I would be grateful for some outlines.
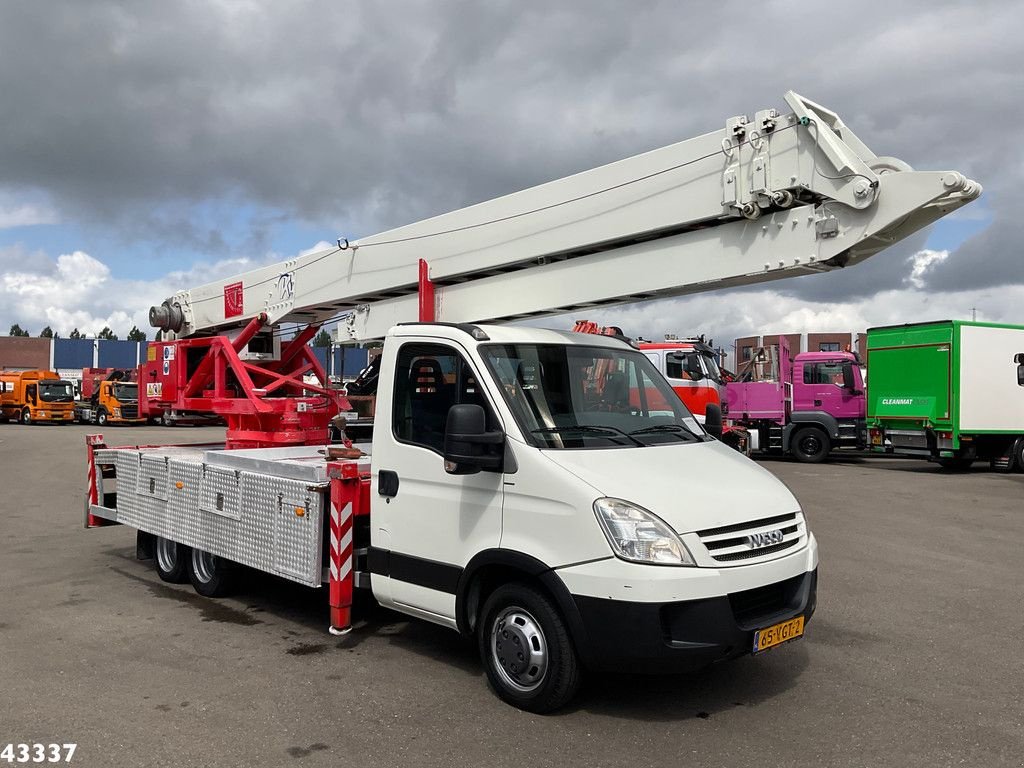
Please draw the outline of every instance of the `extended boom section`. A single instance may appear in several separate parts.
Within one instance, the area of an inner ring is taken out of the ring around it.
[[[176,294],[154,311],[154,324],[179,336],[220,332],[243,324],[258,312],[266,312],[269,324],[319,322],[350,311],[340,336],[354,341],[382,337],[390,325],[420,318],[418,262],[426,259],[434,289],[434,319],[443,322],[496,322],[748,284],[853,265],[978,197],[982,187],[956,171],[918,172],[902,161],[876,155],[831,111],[790,91],[785,98],[792,111],[783,115],[772,109],[729,119],[720,130],[627,159],[363,239]]]
[[[148,382],[170,408],[208,407],[229,418],[229,442],[236,446],[321,442],[331,415],[348,404],[327,392],[323,374],[311,359],[289,367],[281,357],[280,323],[318,325],[343,316],[337,338],[350,342],[382,338],[392,325],[412,321],[495,323],[749,284],[852,266],[978,197],[982,187],[956,171],[918,172],[901,160],[877,156],[831,111],[789,91],[787,115],[770,109],[728,119],[721,130],[354,242],[340,239],[337,247],[180,292],[150,310],[151,323],[162,330],[161,343],[221,337],[228,341],[193,343],[188,364],[175,379],[151,369]],[[319,401],[297,405],[280,397],[301,395],[303,374],[316,373]],[[211,359],[197,362],[198,347],[208,347]]]

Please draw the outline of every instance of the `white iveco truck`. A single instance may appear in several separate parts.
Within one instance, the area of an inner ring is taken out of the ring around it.
[[[109,447],[92,435],[87,526],[123,523],[136,528],[164,580],[190,580],[200,594],[217,596],[245,565],[329,592],[332,632],[349,631],[352,589],[368,589],[384,606],[476,637],[488,679],[499,696],[519,708],[546,713],[569,701],[586,670],[677,672],[768,649],[802,634],[816,607],[817,547],[799,503],[773,475],[714,439],[715,419],[699,425],[647,357],[621,338],[507,326],[507,321],[831,270],[853,265],[978,196],[981,187],[955,172],[914,172],[902,161],[875,156],[831,111],[789,92],[790,115],[768,110],[729,120],[723,130],[333,249],[178,293],[150,314],[161,332],[150,389],[175,407],[196,410],[204,405],[229,415],[228,446]],[[279,341],[281,323],[319,324],[343,315],[340,334],[353,340],[385,338],[380,364],[358,383],[364,413],[373,413],[372,437],[341,450],[324,445],[316,414],[333,415],[331,393],[287,378],[317,370],[313,363],[287,368],[301,351]],[[265,428],[272,415],[289,440]]]

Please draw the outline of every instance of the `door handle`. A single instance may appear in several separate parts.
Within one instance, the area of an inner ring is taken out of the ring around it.
[[[822,405],[822,401],[819,399],[815,399],[814,401],[814,405],[817,407],[819,407]]]
[[[397,472],[389,470],[380,470],[378,480],[378,494],[387,497],[393,497],[397,495],[399,487],[399,477]]]

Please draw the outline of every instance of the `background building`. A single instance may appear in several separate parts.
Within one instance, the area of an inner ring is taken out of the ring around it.
[[[792,353],[828,351],[844,351],[847,345],[859,354],[862,361],[866,359],[866,332],[821,332],[802,334],[765,334],[761,336],[749,336],[736,339],[734,345],[735,370],[741,369],[746,361],[750,360],[755,350],[762,346],[775,345],[780,335],[785,337]]]
[[[146,360],[148,343],[121,340],[15,337],[0,337],[0,371],[54,370],[64,379],[80,381],[82,368],[132,368]],[[367,365],[368,349],[335,345],[331,347],[312,347],[314,353],[329,376],[346,379],[353,377]]]

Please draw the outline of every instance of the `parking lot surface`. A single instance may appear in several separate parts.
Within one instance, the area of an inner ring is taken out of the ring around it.
[[[962,475],[944,475],[925,462],[878,458],[849,458],[823,465],[765,462],[799,497],[820,544],[819,605],[805,639],[687,677],[591,677],[573,706],[552,716],[538,717],[507,707],[489,692],[473,646],[450,631],[361,604],[354,633],[341,639],[328,635],[326,597],[320,592],[254,574],[234,598],[212,601],[158,579],[150,563],[135,560],[135,531],[119,527],[85,531],[82,526],[85,467],[84,436],[95,427],[0,425],[0,747],[10,742],[77,743],[72,765],[95,766],[497,766],[1024,766],[1024,476],[978,470]],[[223,430],[208,428],[107,428],[108,444],[199,442],[220,439]]]

